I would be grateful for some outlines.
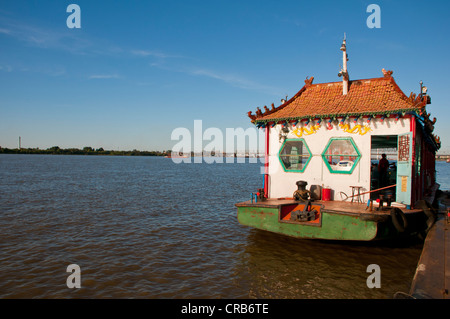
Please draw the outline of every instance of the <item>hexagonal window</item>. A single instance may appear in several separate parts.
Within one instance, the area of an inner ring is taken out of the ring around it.
[[[303,172],[309,162],[311,157],[311,153],[306,143],[303,139],[286,139],[282,145],[279,154],[279,159],[284,171],[289,172]]]
[[[323,160],[331,173],[347,174],[351,174],[356,166],[360,159],[361,155],[352,138],[332,138],[328,143],[322,155]]]

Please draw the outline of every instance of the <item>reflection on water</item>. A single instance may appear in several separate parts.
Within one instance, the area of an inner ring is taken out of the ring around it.
[[[237,221],[235,203],[250,198],[250,193],[261,186],[260,164],[174,164],[170,159],[149,157],[54,156],[42,155],[0,155],[0,298],[391,298],[396,291],[408,292],[423,243],[415,240],[401,243],[370,244],[317,241],[290,238],[241,226]],[[367,268],[371,263],[381,266],[381,289],[369,289],[366,284]],[[74,263],[81,267],[81,289],[68,289],[66,267]]]
[[[410,240],[399,243],[361,243],[296,239],[256,230],[250,232],[242,263],[246,265],[250,297],[261,298],[391,298],[396,291],[404,291],[408,292],[422,246],[422,242],[415,240]],[[366,272],[369,264],[376,264],[380,266],[382,287],[378,289],[369,289],[366,283],[367,277],[371,274]]]

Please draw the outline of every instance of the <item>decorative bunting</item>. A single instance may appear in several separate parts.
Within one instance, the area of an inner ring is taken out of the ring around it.
[[[328,130],[332,130],[333,128],[332,124],[330,123],[332,123],[332,119],[330,118],[327,122],[326,126]]]

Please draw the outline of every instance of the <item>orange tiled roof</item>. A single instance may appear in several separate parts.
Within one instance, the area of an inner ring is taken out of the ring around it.
[[[318,118],[386,114],[400,112],[417,111],[424,108],[426,104],[426,100],[412,94],[408,98],[398,86],[391,75],[393,71],[385,71],[383,68],[384,77],[350,81],[347,95],[343,95],[342,81],[338,82],[312,84],[313,78],[305,80],[305,86],[295,95],[288,101],[276,108],[272,107],[270,111],[266,106],[264,114],[258,107],[256,114],[247,113],[253,122],[262,122],[281,121],[293,119],[312,118]]]

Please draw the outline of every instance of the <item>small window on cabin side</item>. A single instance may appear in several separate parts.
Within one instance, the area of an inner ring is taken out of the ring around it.
[[[326,165],[331,173],[346,174],[351,174],[356,166],[361,156],[361,155],[352,138],[332,138],[328,143],[322,155],[323,160]]]
[[[289,172],[303,172],[310,160],[311,154],[308,147],[306,143],[303,139],[286,139],[280,149],[279,154],[279,158],[284,171]]]

